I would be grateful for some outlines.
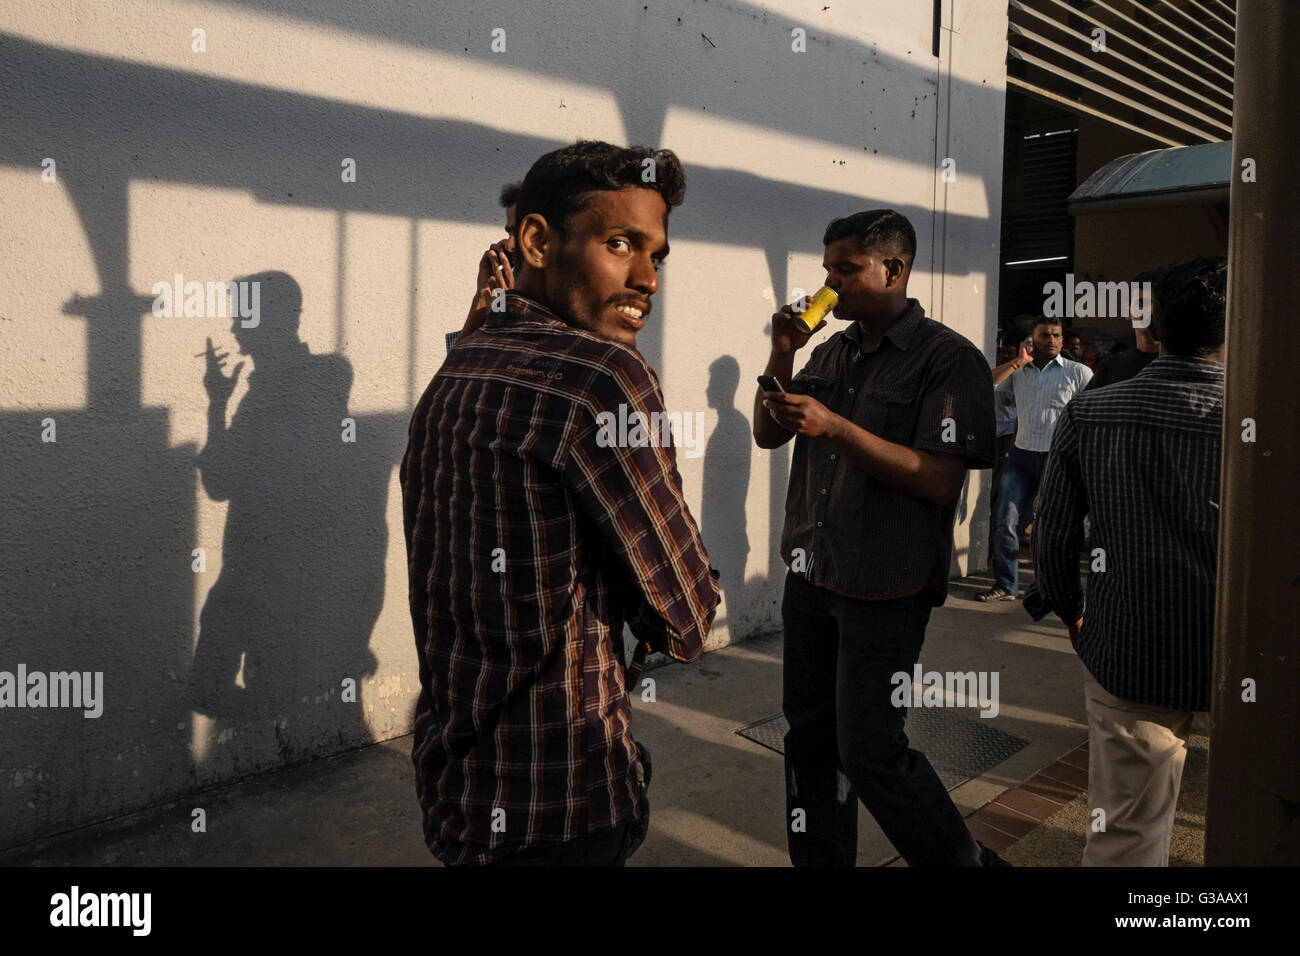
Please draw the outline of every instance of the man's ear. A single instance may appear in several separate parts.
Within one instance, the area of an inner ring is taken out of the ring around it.
[[[533,213],[526,216],[518,223],[517,244],[518,254],[523,262],[527,263],[530,267],[540,269],[546,264],[548,252],[551,248],[550,230],[544,217],[538,213]]]
[[[889,256],[882,261],[886,269],[886,287],[890,287],[905,281],[909,270],[909,265],[903,257],[897,256]]]

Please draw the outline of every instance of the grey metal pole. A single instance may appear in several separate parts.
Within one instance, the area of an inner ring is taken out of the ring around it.
[[[1300,865],[1300,374],[1295,366],[1300,354],[1300,151],[1300,5],[1286,0],[1238,0],[1229,249],[1227,370],[1222,458],[1222,478],[1206,848],[1206,865]]]

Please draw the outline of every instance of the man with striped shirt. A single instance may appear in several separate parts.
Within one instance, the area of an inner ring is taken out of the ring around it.
[[[1089,828],[1083,865],[1166,866],[1188,736],[1195,712],[1209,710],[1210,699],[1225,341],[1226,261],[1204,259],[1174,267],[1155,290],[1155,323],[1160,355],[1132,379],[1078,396],[1066,408],[1057,427],[1044,473],[1042,501],[1032,537],[1038,579],[1026,594],[1025,608],[1038,620],[1052,610],[1063,618],[1084,668],[1090,744],[1089,809],[1104,811],[1104,828]],[[1083,515],[1092,517],[1086,609],[1079,576]]]
[[[667,246],[667,213],[684,198],[684,173],[672,152],[584,142],[546,154],[529,170],[517,196],[519,272],[503,313],[489,312],[484,326],[460,339],[416,406],[401,471],[412,615],[420,661],[421,690],[415,720],[413,758],[427,844],[446,864],[623,865],[648,828],[648,754],[632,737],[622,635],[625,622],[642,643],[684,662],[698,657],[720,595],[697,526],[684,501],[670,434],[632,430],[613,442],[604,414],[654,422],[665,413],[659,380],[635,348],[637,333],[647,322]],[[641,178],[653,166],[654,182]]]

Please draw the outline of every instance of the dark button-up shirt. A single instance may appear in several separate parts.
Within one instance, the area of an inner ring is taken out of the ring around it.
[[[926,451],[962,455],[973,468],[991,467],[995,457],[995,427],[992,383],[989,365],[979,350],[960,334],[929,318],[916,300],[908,299],[909,309],[887,330],[875,349],[864,350],[860,327],[855,322],[817,346],[790,386],[790,392],[808,394],[856,425],[888,441]],[[877,600],[905,597],[925,591],[935,605],[942,604],[947,594],[956,500],[940,505],[892,489],[853,466],[831,442],[800,435],[795,441],[780,553],[793,571],[803,570],[810,582],[849,597]]]
[[[1094,374],[1085,387],[1084,391],[1090,391],[1133,378],[1157,357],[1155,353],[1145,352],[1136,348],[1129,348],[1107,358],[1099,364]]]
[[[663,413],[658,378],[635,350],[567,325],[536,303],[510,292],[505,313],[491,313],[482,329],[460,338],[415,409],[401,472],[411,605],[421,681],[412,750],[427,844],[447,863],[486,863],[530,845],[554,844],[641,817],[641,766],[632,736],[623,662],[623,624],[682,662],[698,657],[720,596],[695,522],[684,501],[673,448],[660,439],[622,447],[596,421],[601,412]]]
[[[1059,422],[1040,486],[1040,501],[1032,538],[1038,580],[1026,597],[1026,609],[1039,619],[1051,609],[1071,623],[1083,613],[1083,629],[1075,649],[1090,673],[1112,696],[1142,704],[1186,710],[1208,710],[1210,700],[1224,366],[1205,359],[1162,355],[1132,379],[1080,395],[1068,404]],[[1079,573],[1083,515],[1091,516],[1087,602],[1085,611]]]

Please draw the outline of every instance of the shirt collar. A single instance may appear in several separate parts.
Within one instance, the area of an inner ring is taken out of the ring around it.
[[[498,328],[513,325],[523,321],[564,324],[562,319],[543,304],[512,290],[505,292],[505,308],[502,312],[489,309],[484,325],[491,328]]]
[[[905,351],[910,341],[925,315],[924,310],[916,299],[908,298],[908,310],[883,333],[883,338],[887,338],[897,347]],[[852,321],[844,333],[860,350],[865,351],[863,343],[861,327],[858,322]]]
[[[1060,353],[1054,356],[1040,369],[1036,364],[1031,361],[1024,367],[1028,368],[1031,367],[1040,372],[1045,370],[1049,365],[1055,364],[1064,369],[1066,367],[1065,360]]]
[[[1199,357],[1172,355],[1159,355],[1138,374],[1144,376],[1185,379],[1191,378],[1210,382],[1217,381],[1222,382],[1225,378],[1225,367],[1217,362]]]

